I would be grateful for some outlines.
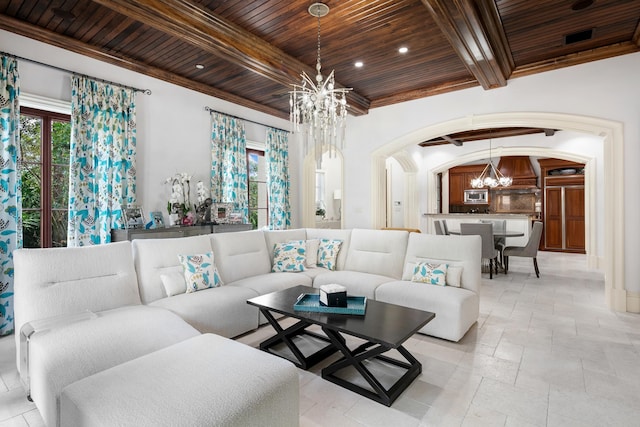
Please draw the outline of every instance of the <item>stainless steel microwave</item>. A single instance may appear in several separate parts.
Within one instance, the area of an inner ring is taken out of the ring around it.
[[[489,192],[487,189],[472,189],[468,190],[464,190],[464,204],[488,204],[488,200]]]

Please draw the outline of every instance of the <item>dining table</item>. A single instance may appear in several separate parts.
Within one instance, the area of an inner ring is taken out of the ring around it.
[[[505,230],[499,231],[501,230],[495,230],[497,231],[493,231],[493,235],[494,239],[504,238],[509,237],[521,237],[525,235],[525,233],[521,231],[513,231]],[[449,234],[455,235],[459,235],[461,234],[460,230],[449,230]]]
[[[494,241],[497,242],[504,238],[511,237],[521,237],[525,235],[525,233],[521,231],[499,230],[494,230],[493,235]],[[502,259],[498,259],[498,267],[506,273]],[[460,235],[461,231],[456,229],[452,230],[450,229],[448,234],[455,235]]]

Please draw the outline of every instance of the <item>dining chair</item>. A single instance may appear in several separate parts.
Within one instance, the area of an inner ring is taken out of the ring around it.
[[[506,237],[494,237],[494,248],[500,252],[499,258],[501,265],[504,265],[504,259],[503,252],[506,245]],[[506,231],[506,220],[481,220],[482,223],[489,223],[493,224],[493,231],[494,233],[498,232],[502,232]]]
[[[442,227],[445,235],[450,235],[446,220],[442,219],[444,220],[441,220]]]
[[[539,279],[539,270],[537,262],[537,253],[541,238],[543,227],[543,223],[537,220],[533,225],[531,234],[527,243],[525,246],[509,246],[505,247],[503,252],[505,273],[508,271],[509,257],[511,256],[526,257],[532,257],[536,275]]]
[[[489,267],[490,279],[493,279],[493,273],[494,267],[497,274],[499,252],[495,249],[493,233],[493,224],[489,223],[460,223],[460,235],[480,235],[482,242],[482,259],[489,259]]]
[[[437,235],[443,235],[445,234],[441,224],[440,220],[435,220],[434,222],[435,230]]]

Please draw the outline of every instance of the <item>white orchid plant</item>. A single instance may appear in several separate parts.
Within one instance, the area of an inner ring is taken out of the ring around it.
[[[171,184],[171,193],[170,198],[167,204],[167,209],[169,214],[178,214],[182,216],[186,216],[193,209],[190,200],[190,183],[192,176],[184,172],[182,173],[178,173],[166,179],[165,184]]]

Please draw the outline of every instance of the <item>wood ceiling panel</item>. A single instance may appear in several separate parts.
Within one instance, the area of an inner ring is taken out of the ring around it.
[[[348,97],[352,113],[365,114],[367,109],[479,85],[486,89],[504,84],[510,78],[633,52],[640,51],[640,0],[595,0],[591,6],[579,11],[572,10],[573,0],[327,0],[331,13],[321,19],[322,70],[325,75],[334,69],[338,83],[355,89]],[[313,0],[162,0],[11,0],[0,3],[0,28],[142,72],[243,105],[283,117],[288,115],[288,92],[290,83],[299,81],[300,71],[315,75],[317,20],[306,11]],[[566,45],[563,38],[567,33],[595,28],[592,40]],[[397,50],[401,46],[409,47],[409,54],[401,55]],[[195,70],[195,63],[205,64],[205,70]],[[477,53],[481,54],[475,62],[466,60]],[[364,62],[362,69],[354,66],[355,60]],[[28,56],[28,52],[11,52],[17,55]]]
[[[593,5],[583,10],[574,11],[570,8],[574,1],[543,0],[534,2],[506,0],[498,0],[497,4],[503,24],[516,65],[520,66],[553,57],[558,57],[631,40],[633,34],[637,27],[640,10],[640,0],[623,1],[609,0],[595,1]],[[592,39],[568,45],[564,44],[564,35],[591,29],[595,30]]]

